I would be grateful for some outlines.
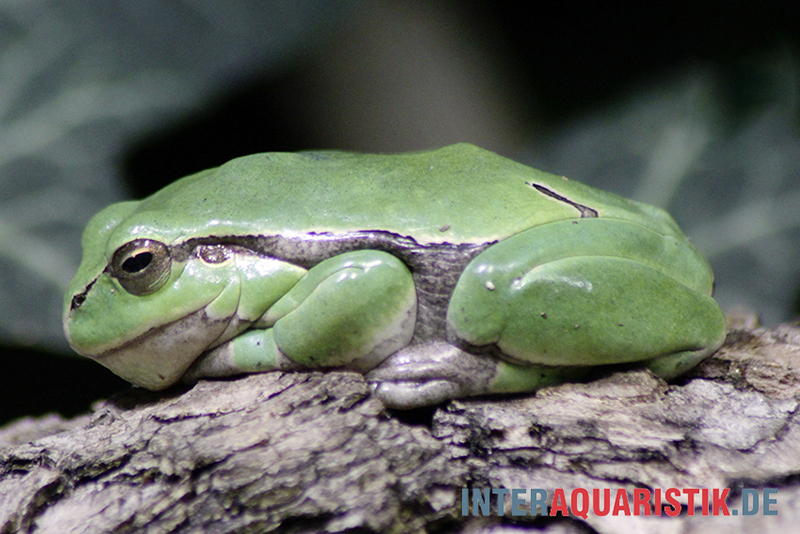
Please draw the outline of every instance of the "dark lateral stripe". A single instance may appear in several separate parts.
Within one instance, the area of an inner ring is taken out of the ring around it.
[[[590,207],[572,201],[541,185],[531,182],[525,182],[530,186],[534,187],[538,191],[554,199],[567,204],[577,209],[580,213],[582,218],[598,218],[598,212]]]

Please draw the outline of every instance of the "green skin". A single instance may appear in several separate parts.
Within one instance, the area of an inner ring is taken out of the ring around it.
[[[389,407],[412,408],[470,395],[534,391],[539,387],[582,378],[592,367],[612,365],[646,367],[667,380],[684,372],[718,349],[726,336],[723,314],[711,296],[713,276],[708,264],[664,211],[530,168],[468,144],[400,156],[331,152],[255,154],[179,180],[144,200],[114,204],[93,217],[83,236],[84,258],[65,298],[64,327],[71,346],[136,385],[157,391],[182,380],[274,370],[351,369],[364,373],[376,395]]]

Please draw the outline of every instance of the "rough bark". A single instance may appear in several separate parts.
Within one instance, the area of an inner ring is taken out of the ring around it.
[[[725,346],[688,377],[669,385],[643,371],[619,373],[590,382],[544,389],[533,395],[454,401],[436,409],[408,414],[387,411],[372,397],[361,375],[350,373],[269,373],[232,380],[204,381],[191,388],[159,394],[134,389],[96,405],[92,413],[69,421],[56,416],[18,421],[0,430],[0,532],[72,533],[129,532],[515,532],[530,528],[551,533],[584,532],[800,532],[800,427],[796,416],[800,394],[800,328],[786,326],[770,330],[732,331]],[[564,517],[510,516],[509,500],[501,518],[494,503],[490,516],[462,516],[461,488],[543,488],[553,494],[554,488],[623,489],[670,488],[731,488],[728,509],[740,508],[743,488],[777,488],[777,516],[760,515],[720,517],[682,514],[678,517],[588,515]]]

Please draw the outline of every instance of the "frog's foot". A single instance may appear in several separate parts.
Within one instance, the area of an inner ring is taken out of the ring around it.
[[[670,380],[686,372],[694,367],[717,350],[716,345],[712,345],[703,349],[683,351],[652,359],[642,363],[643,367],[649,369],[657,376],[665,380]]]
[[[477,355],[466,352],[446,342],[437,342],[428,344],[406,347],[388,358],[380,365],[365,375],[374,393],[388,408],[406,409],[437,404],[449,399],[486,393],[497,370],[497,360],[488,355]]]
[[[473,354],[445,342],[438,342],[407,347],[387,359],[379,366],[366,375],[375,396],[389,408],[408,409],[437,404],[450,399],[486,394],[531,392],[542,387],[582,378],[588,371],[584,368],[552,367],[533,365],[518,365],[495,357],[489,353]]]

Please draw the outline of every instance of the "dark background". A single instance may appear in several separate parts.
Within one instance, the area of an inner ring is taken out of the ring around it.
[[[725,2],[714,0],[702,2],[576,2],[533,4],[514,2],[455,2],[458,27],[452,29],[455,36],[470,36],[488,47],[504,76],[499,82],[512,88],[517,106],[514,119],[522,131],[546,130],[611,101],[642,79],[695,64],[712,63],[735,69],[756,53],[781,45],[796,49],[800,41],[800,5],[790,2]],[[381,145],[345,131],[333,136],[318,125],[332,119],[319,111],[313,100],[302,100],[302,96],[321,96],[308,90],[320,82],[313,78],[336,45],[327,40],[282,68],[253,76],[235,90],[221,95],[204,109],[162,131],[154,132],[131,147],[122,162],[134,196],[152,193],[175,178],[223,163],[236,156],[261,151],[292,151],[319,147],[357,150],[396,151],[391,141]],[[762,95],[754,94],[746,75],[744,79],[732,77],[727,88],[728,106],[739,109],[755,104]],[[348,39],[347,29],[339,29],[329,40]],[[373,94],[376,99],[391,98],[391,91]]]

